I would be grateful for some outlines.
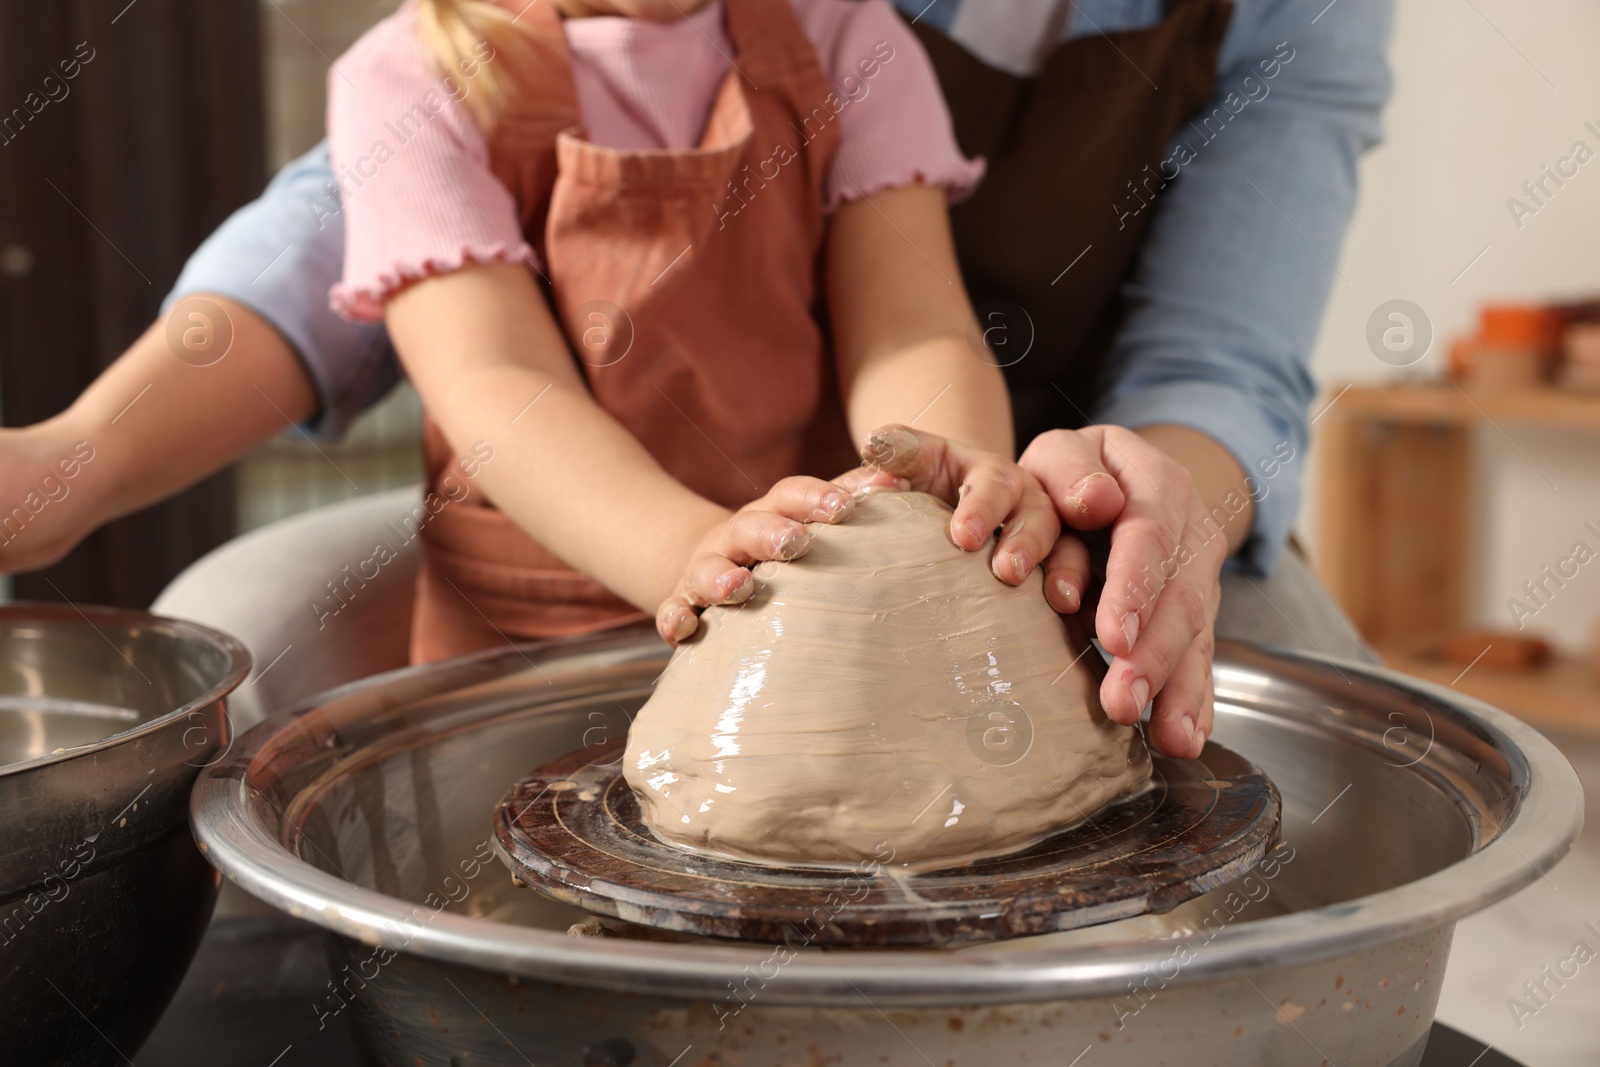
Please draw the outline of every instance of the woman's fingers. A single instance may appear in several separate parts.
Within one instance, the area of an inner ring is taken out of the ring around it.
[[[1105,578],[1096,612],[1095,633],[1114,659],[1101,688],[1102,705],[1113,720],[1130,725],[1154,696],[1149,735],[1160,750],[1179,759],[1197,757],[1211,729],[1214,701],[1210,671],[1221,566],[1227,554],[1227,538],[1200,498],[1188,470],[1155,444],[1122,427],[1098,426],[1079,431],[1055,431],[1039,436],[1024,453],[1020,465],[1040,480],[1066,525],[1086,531],[1112,526]],[[1060,612],[1080,607],[1089,573],[1088,553],[1070,536],[1059,542],[1046,562],[1046,599]]]
[[[1106,581],[1097,612],[1095,630],[1102,643],[1115,656],[1131,652],[1159,594],[1162,561],[1181,536],[1192,486],[1181,467],[1132,433],[1116,427],[1097,427],[1082,431],[1051,431],[1032,441],[1019,464],[1042,482],[1064,523],[1078,529],[1098,529],[1114,522]]]
[[[1197,758],[1212,730],[1214,715],[1214,702],[1210,652],[1208,646],[1195,642],[1181,657],[1165,686],[1156,697],[1147,733],[1159,750],[1175,758]]]
[[[1094,427],[1083,431],[1050,431],[1034,439],[1022,454],[1019,465],[1039,480],[1065,523],[1079,530],[1100,529],[1114,521],[1127,504],[1125,490],[1101,460],[1105,428]]]
[[[1185,687],[1178,675],[1186,662],[1192,665],[1197,654],[1208,670],[1213,646],[1212,627],[1220,597],[1214,582],[1208,583],[1197,569],[1177,576],[1162,589],[1149,623],[1131,652],[1116,655],[1101,685],[1101,700],[1111,718],[1123,723],[1134,720],[1153,695],[1160,693],[1152,719],[1152,731],[1163,740],[1157,747],[1178,758],[1187,757],[1206,694]]]
[[[1064,614],[1076,613],[1082,606],[1084,592],[1090,579],[1090,558],[1087,546],[1076,536],[1066,533],[1061,536],[1043,563],[1046,600],[1055,611]]]
[[[1104,585],[1096,617],[1096,633],[1112,655],[1123,656],[1132,650],[1142,629],[1148,625],[1165,585],[1191,566],[1207,572],[1204,580],[1213,586],[1226,548],[1224,539],[1206,540],[1194,538],[1188,528],[1189,515],[1200,506],[1191,476],[1179,463],[1130,432],[1106,427],[1106,463],[1126,492],[1126,504],[1113,529]]]

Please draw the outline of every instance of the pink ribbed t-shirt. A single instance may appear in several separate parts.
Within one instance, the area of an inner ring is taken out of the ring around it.
[[[470,66],[447,82],[418,36],[416,2],[410,0],[374,27],[330,69],[328,130],[334,170],[344,204],[346,247],[343,279],[331,292],[334,307],[355,320],[381,321],[385,299],[410,281],[457,269],[466,263],[521,260],[538,267],[534,252],[522,238],[512,195],[491,172],[486,138],[465,104],[479,72]],[[825,211],[863,195],[915,183],[946,187],[954,199],[968,194],[982,176],[982,160],[965,160],[954,140],[950,118],[930,64],[915,37],[885,0],[790,0],[838,95],[840,142],[827,174]],[[697,144],[733,55],[719,0],[683,19],[663,23],[616,17],[574,18],[562,23],[572,57],[577,96],[590,139],[597,144],[626,150],[683,149]]]

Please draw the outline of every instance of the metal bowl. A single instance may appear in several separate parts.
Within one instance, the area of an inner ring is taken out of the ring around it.
[[[239,641],[208,628],[135,611],[47,604],[0,604],[0,1030],[5,1064],[93,1065],[125,1063],[148,1036],[181,980],[210,918],[220,881],[196,850],[186,824],[188,794],[196,776],[229,743],[224,697],[247,676],[251,658]]]
[[[1548,742],[1516,719],[1453,692],[1390,672],[1225,644],[1217,658],[1218,739],[1265,768],[1282,790],[1284,848],[1244,879],[1158,916],[956,951],[823,950],[705,942],[668,943],[568,936],[580,913],[515,887],[490,852],[490,813],[507,784],[559,753],[619,735],[664,664],[665,649],[649,635],[629,634],[536,646],[385,674],[338,690],[258,726],[196,785],[191,818],[211,861],[250,893],[326,928],[333,978],[315,1010],[325,1025],[346,1017],[371,1063],[788,1067],[801,1064],[1083,1065],[1413,1065],[1421,1059],[1456,921],[1538,879],[1573,843],[1581,823],[1581,793],[1574,771]]]

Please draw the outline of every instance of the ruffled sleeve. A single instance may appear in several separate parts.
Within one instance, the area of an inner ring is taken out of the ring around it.
[[[538,269],[535,253],[521,235],[513,195],[491,172],[486,139],[463,100],[477,88],[470,77],[444,78],[418,37],[415,8],[409,4],[368,31],[329,71],[328,129],[333,169],[346,232],[343,278],[330,292],[332,307],[355,321],[382,321],[385,301],[410,282],[460,269],[464,264],[521,260]]]
[[[966,159],[956,143],[951,118],[931,63],[914,33],[885,0],[802,0],[796,5],[839,101],[840,142],[829,171],[825,206],[830,213],[842,203],[888,189],[915,184],[946,187],[951,201],[963,199],[973,191],[985,172],[983,159]]]

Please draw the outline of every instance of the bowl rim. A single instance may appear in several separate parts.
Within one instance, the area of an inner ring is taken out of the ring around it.
[[[238,774],[270,740],[324,703],[434,670],[446,678],[482,679],[487,661],[520,656],[532,663],[618,645],[614,635],[530,644],[387,672],[334,689],[275,715],[245,734],[229,765],[208,767],[191,793],[191,823],[202,850],[223,875],[254,896],[330,932],[368,945],[495,973],[645,994],[728,1000],[737,980],[774,955],[771,945],[683,945],[569,937],[564,933],[439,910],[415,922],[430,906],[351,884],[293,855],[251,812],[251,786]],[[1423,878],[1366,896],[1222,928],[1166,985],[1241,978],[1271,968],[1316,963],[1435,933],[1540,879],[1568,851],[1583,825],[1583,797],[1577,774],[1556,747],[1525,722],[1456,691],[1373,665],[1219,640],[1216,675],[1253,670],[1272,660],[1335,684],[1353,673],[1455,712],[1488,741],[1526,760],[1531,781],[1515,812],[1479,850]],[[766,1003],[922,1006],[1011,1003],[1126,995],[1131,985],[1170,959],[1175,940],[1160,938],[1049,947],[1027,952],[977,945],[958,952],[861,950],[795,955],[759,993]],[[1218,714],[1269,714],[1249,706],[1223,711],[1234,702],[1218,699]]]
[[[11,601],[0,605],[0,630],[25,622],[87,624],[99,632],[99,624],[146,629],[207,642],[228,654],[229,667],[222,677],[205,691],[175,709],[93,741],[20,762],[0,765],[1,779],[102,752],[147,734],[155,734],[178,720],[224,698],[241,684],[253,668],[253,657],[240,639],[201,623],[127,608],[41,601]]]

